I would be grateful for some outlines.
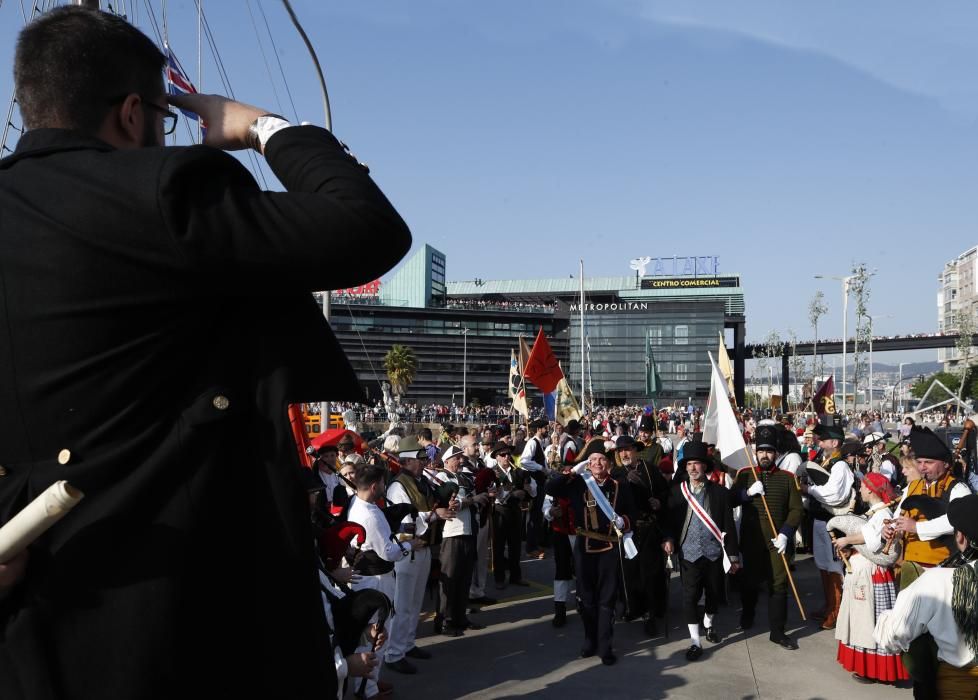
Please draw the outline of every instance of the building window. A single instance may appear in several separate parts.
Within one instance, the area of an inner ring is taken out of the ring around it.
[[[676,381],[686,381],[688,372],[686,363],[675,363],[675,377]]]
[[[676,325],[674,333],[674,340],[676,345],[684,345],[688,344],[688,325]]]

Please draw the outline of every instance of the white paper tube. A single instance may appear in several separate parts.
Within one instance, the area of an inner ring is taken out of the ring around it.
[[[0,564],[9,561],[24,550],[64,516],[83,498],[84,494],[71,486],[65,481],[58,481],[53,484],[17,514],[0,529]]]

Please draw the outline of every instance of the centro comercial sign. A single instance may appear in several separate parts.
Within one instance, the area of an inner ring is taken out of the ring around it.
[[[702,278],[647,278],[641,280],[641,289],[667,289],[735,287],[739,286],[739,279],[736,277],[706,277]]]

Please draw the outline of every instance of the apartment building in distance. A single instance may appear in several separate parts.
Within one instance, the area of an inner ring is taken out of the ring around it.
[[[960,326],[960,319],[964,316],[970,316],[974,327],[978,327],[978,246],[974,246],[946,263],[943,270],[938,277],[939,286],[937,298],[938,314],[938,330],[944,333],[958,333]],[[958,350],[952,347],[938,349],[938,361],[944,365],[945,371],[951,371],[960,361]]]

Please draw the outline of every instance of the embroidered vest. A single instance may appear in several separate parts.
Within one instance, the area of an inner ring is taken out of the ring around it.
[[[394,480],[404,488],[412,505],[420,512],[426,512],[431,511],[434,505],[433,497],[430,493],[422,494],[417,481],[413,476],[405,472],[398,475]]]
[[[936,565],[951,555],[950,549],[942,544],[940,539],[921,541],[915,533],[906,533],[905,540],[904,559],[923,564]],[[911,483],[908,488],[907,496],[926,495],[948,501],[953,486],[957,483],[950,471],[928,488],[925,479],[921,478]],[[928,519],[915,508],[907,510],[906,515],[919,523]]]

